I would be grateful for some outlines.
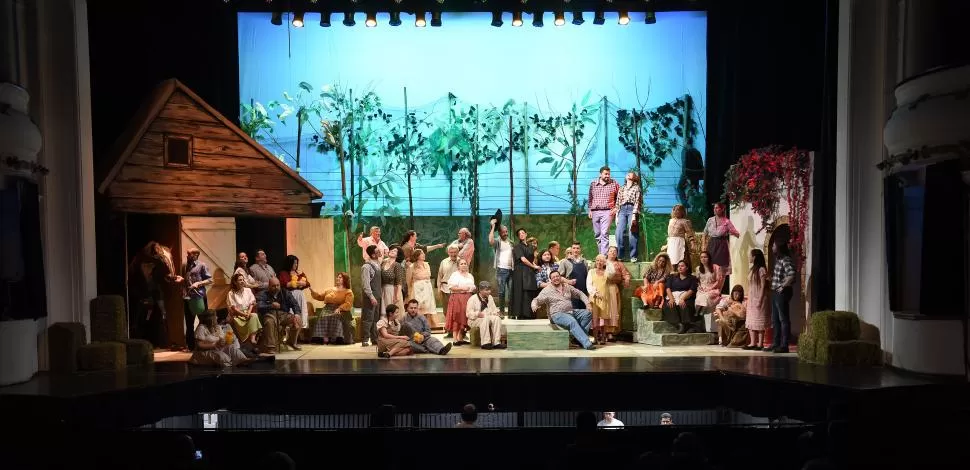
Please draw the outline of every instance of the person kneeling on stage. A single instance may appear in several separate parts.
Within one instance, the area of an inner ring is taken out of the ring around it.
[[[478,293],[470,297],[466,306],[466,316],[469,328],[479,328],[481,340],[481,348],[486,350],[495,349],[505,349],[506,347],[501,341],[501,326],[502,320],[495,301],[491,295],[491,286],[489,282],[483,281],[479,283]]]
[[[278,325],[284,326],[284,343],[298,351],[302,348],[297,347],[297,338],[300,332],[301,324],[300,317],[294,313],[300,311],[293,297],[288,291],[282,290],[279,280],[274,277],[269,280],[267,289],[259,293],[257,300],[258,311],[262,317],[263,326],[259,340],[258,348],[260,353],[275,354],[278,346]]]
[[[403,356],[412,354],[412,350],[409,343],[409,337],[400,334],[402,327],[399,317],[398,306],[394,304],[389,304],[385,310],[385,315],[380,318],[376,325],[378,332],[378,340],[377,344],[378,356],[384,358],[389,358],[393,356]]]
[[[546,306],[550,322],[570,332],[573,337],[584,349],[594,350],[595,346],[588,334],[591,326],[592,316],[589,297],[574,287],[566,284],[558,271],[552,271],[549,275],[549,283],[531,303],[532,310],[536,311],[542,306]],[[572,299],[580,299],[587,309],[573,309]]]
[[[402,327],[401,334],[409,337],[409,343],[414,354],[427,353],[445,355],[452,349],[452,342],[444,346],[439,339],[433,337],[427,320],[424,315],[419,315],[418,300],[412,299],[407,302],[406,307],[407,314],[404,318]]]
[[[195,365],[229,367],[248,364],[254,361],[246,356],[241,350],[239,343],[231,329],[218,324],[215,312],[210,310],[202,312],[199,316],[200,323],[194,332],[195,342],[195,347],[189,362]]]

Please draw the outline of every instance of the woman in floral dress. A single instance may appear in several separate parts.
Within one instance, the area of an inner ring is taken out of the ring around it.
[[[433,287],[431,280],[431,269],[429,263],[426,262],[426,253],[419,248],[414,250],[406,273],[407,284],[412,298],[418,301],[418,305],[419,313],[426,317],[431,327],[435,328],[438,326],[435,319],[435,315],[437,311]]]
[[[739,237],[739,232],[727,216],[726,211],[726,206],[719,202],[714,205],[714,213],[716,214],[707,220],[704,230],[704,237],[707,241],[706,249],[710,256],[711,263],[720,267],[724,276],[731,275],[731,262],[729,248],[729,236]]]
[[[311,296],[316,300],[325,303],[321,313],[317,318],[312,330],[311,339],[319,338],[323,344],[335,343],[339,338],[345,344],[353,344],[355,340],[353,333],[352,320],[352,310],[354,299],[354,295],[351,289],[350,276],[343,272],[338,272],[335,277],[334,287],[329,288],[320,293],[311,290]]]
[[[665,253],[660,252],[655,258],[652,264],[645,274],[641,291],[641,298],[646,308],[660,308],[663,306],[665,294],[665,282],[667,277],[672,271],[672,267],[669,256]]]
[[[751,268],[748,280],[748,296],[745,322],[750,335],[750,343],[742,349],[749,350],[759,350],[764,348],[765,332],[770,320],[770,286],[771,280],[767,268],[764,253],[758,249],[753,249],[750,253]]]
[[[699,281],[699,286],[695,301],[695,306],[697,310],[697,314],[702,316],[708,313],[712,313],[719,302],[722,295],[721,292],[724,280],[720,266],[716,264],[712,264],[710,254],[706,251],[702,251],[699,256],[700,261],[695,274]]]
[[[392,304],[397,305],[400,312],[404,312],[403,286],[406,279],[406,271],[403,265],[397,261],[399,250],[398,245],[391,245],[386,256],[381,262],[382,305],[386,306]]]

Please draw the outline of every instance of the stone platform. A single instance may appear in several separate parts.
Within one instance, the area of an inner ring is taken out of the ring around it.
[[[696,346],[715,344],[717,340],[716,334],[710,333],[691,333],[681,334],[677,333],[677,327],[666,322],[662,321],[662,311],[658,309],[641,309],[636,310],[634,317],[635,329],[633,337],[634,342],[656,346]],[[703,332],[703,321],[694,327]]]
[[[568,350],[570,335],[568,331],[562,329],[545,319],[529,320],[516,320],[504,319],[503,324],[506,334],[508,349],[513,350]]]

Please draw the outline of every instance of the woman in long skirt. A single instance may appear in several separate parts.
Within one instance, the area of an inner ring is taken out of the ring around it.
[[[218,324],[215,313],[211,311],[207,311],[199,316],[200,323],[195,332],[196,344],[190,360],[190,364],[205,366],[228,367],[248,364],[256,360],[248,358],[240,349],[239,343],[229,327],[224,328]]]
[[[683,205],[677,203],[672,210],[671,218],[668,225],[667,253],[671,261],[672,265],[676,266],[681,260],[687,260],[690,264],[690,251],[695,241],[695,235],[690,221],[686,216],[686,211]]]
[[[520,228],[515,232],[519,241],[513,249],[514,269],[512,275],[512,288],[509,312],[512,317],[522,319],[535,318],[531,305],[532,300],[538,295],[538,289],[536,281],[536,273],[540,268],[535,262],[535,249],[527,244],[528,235],[525,229]]]
[[[750,341],[749,345],[744,347],[745,350],[759,350],[764,348],[765,332],[770,321],[770,286],[771,280],[766,265],[764,253],[758,249],[753,249],[750,253],[751,268],[748,280],[748,296],[746,312],[746,325],[749,331]]]
[[[589,292],[590,304],[592,308],[593,322],[591,330],[598,345],[606,342],[607,338],[604,327],[609,322],[610,316],[611,292],[608,286],[607,261],[606,256],[602,255],[597,255],[594,262],[594,269],[590,271],[587,277],[587,291]]]
[[[729,236],[739,237],[740,234],[726,214],[726,206],[719,202],[714,205],[714,215],[706,223],[704,230],[704,236],[707,241],[706,251],[710,254],[711,263],[720,267],[724,276],[728,276],[732,273],[731,268],[731,262],[729,248]]]
[[[322,313],[316,317],[311,334],[312,340],[317,338],[325,344],[333,343],[340,339],[345,344],[354,344],[353,328],[351,323],[354,295],[351,289],[350,276],[346,273],[340,272],[335,275],[335,286],[318,293],[311,290],[311,296],[316,300],[324,303]]]
[[[468,270],[468,262],[460,257],[458,264],[458,270],[452,274],[448,281],[451,292],[447,309],[446,320],[446,330],[453,332],[454,346],[460,346],[471,343],[463,339],[465,330],[468,325],[466,311],[468,300],[476,289],[473,275]]]
[[[418,302],[418,311],[428,319],[429,325],[433,328],[437,327],[435,316],[437,310],[433,286],[431,280],[431,271],[429,263],[426,262],[426,254],[422,249],[418,248],[413,251],[411,262],[407,269],[407,283],[409,286],[409,292],[412,298]]]
[[[403,265],[397,260],[399,249],[395,244],[389,248],[387,256],[381,262],[381,279],[383,303],[382,305],[386,306],[392,304],[397,305],[400,312],[404,312],[403,286],[406,276],[406,271]]]
[[[293,255],[288,255],[283,267],[287,269],[281,269],[278,276],[281,286],[289,291],[301,311],[295,312],[299,315],[304,326],[308,325],[308,318],[309,314],[307,301],[303,291],[311,286],[305,274],[299,270],[299,258]]]
[[[621,331],[621,312],[622,288],[629,287],[631,275],[624,265],[618,258],[618,250],[616,246],[610,246],[606,254],[607,262],[606,270],[608,279],[608,288],[610,292],[609,313],[610,315],[604,328],[608,341],[614,341],[613,335]]]
[[[256,300],[250,288],[245,286],[246,282],[244,274],[234,273],[230,282],[231,289],[227,295],[227,301],[229,313],[229,320],[236,334],[242,341],[252,346],[256,346],[256,336],[261,328],[259,316],[256,310]]]

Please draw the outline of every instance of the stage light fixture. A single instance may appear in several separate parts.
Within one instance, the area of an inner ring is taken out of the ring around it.
[[[566,23],[565,22],[564,12],[560,10],[555,12],[555,17],[554,24],[557,26],[562,26]]]
[[[376,16],[376,12],[371,11],[366,13],[366,15],[365,26],[370,28],[375,27],[376,27],[377,23]]]
[[[389,24],[391,26],[400,26],[402,23],[400,18],[400,14],[401,15],[399,11],[392,11],[390,12],[389,13],[390,17]]]
[[[499,27],[503,26],[502,12],[501,11],[497,11],[492,13],[492,17],[491,26],[495,27]]]
[[[321,12],[320,26],[323,27],[329,27],[331,26],[331,22],[330,20],[331,16],[331,12],[327,11],[325,11]]]
[[[630,20],[628,13],[628,12],[620,10],[618,14],[618,24],[621,25],[625,25],[629,24]]]
[[[421,11],[415,13],[415,26],[418,27],[426,27],[427,22],[426,21],[425,12]]]
[[[297,28],[301,28],[304,27],[304,11],[295,11],[293,14],[292,25]]]
[[[282,25],[282,12],[280,11],[273,11],[272,14],[271,23],[274,25],[278,26]]]
[[[432,27],[442,27],[441,12],[439,11],[433,11],[431,14],[431,23],[430,23]]]
[[[519,27],[523,25],[522,15],[522,11],[514,11],[512,14],[513,19],[512,20],[512,26],[517,27]]]
[[[354,12],[345,12],[344,15],[343,24],[346,26],[353,26],[355,25]]]
[[[593,23],[596,25],[604,25],[605,23],[605,15],[603,11],[599,10],[595,12],[594,17]]]
[[[534,27],[543,27],[543,20],[544,12],[542,11],[537,11],[533,13],[533,21],[532,23]]]
[[[651,11],[647,11],[649,12],[646,12],[645,23],[648,24],[655,24],[657,20],[656,21],[656,16],[655,12]]]
[[[583,17],[583,13],[580,11],[574,11],[572,14],[572,24],[576,25],[580,25],[584,24],[585,21]]]

